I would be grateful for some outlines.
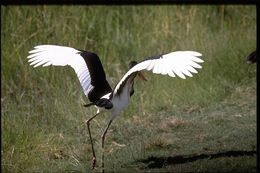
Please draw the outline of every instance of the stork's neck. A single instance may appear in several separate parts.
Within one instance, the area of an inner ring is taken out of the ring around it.
[[[129,87],[130,98],[134,93],[134,82],[133,80]]]

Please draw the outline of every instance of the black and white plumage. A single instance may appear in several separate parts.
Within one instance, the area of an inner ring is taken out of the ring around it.
[[[139,63],[135,62],[132,62],[130,68],[120,80],[113,90],[107,82],[105,73],[99,58],[96,54],[88,51],[83,51],[68,47],[52,45],[39,45],[29,52],[30,54],[28,57],[30,64],[34,67],[42,66],[44,67],[52,65],[57,66],[63,66],[70,65],[75,71],[85,94],[91,103],[86,106],[95,105],[97,108],[97,113],[86,121],[90,137],[93,153],[93,167],[95,167],[96,158],[92,141],[89,125],[91,120],[97,116],[101,111],[106,110],[111,111],[111,118],[102,136],[102,149],[104,146],[104,141],[107,130],[115,117],[128,105],[130,98],[133,93],[134,78],[138,75],[144,79],[141,73],[142,70],[150,71],[156,74],[169,75],[167,76],[173,77],[177,76],[184,79],[188,76],[192,77],[193,73],[197,73],[197,69],[202,68],[200,64],[204,62],[199,58],[201,54],[194,51],[178,51],[151,57],[144,60]],[[103,166],[103,155],[102,157],[102,168]]]

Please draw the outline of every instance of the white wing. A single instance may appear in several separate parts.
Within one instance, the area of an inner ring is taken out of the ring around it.
[[[177,51],[171,53],[153,57],[143,61],[139,63],[130,69],[122,78],[116,86],[115,89],[114,93],[116,93],[120,87],[127,78],[129,76],[133,73],[135,72],[144,70],[151,71],[156,74],[168,75],[172,77],[178,76],[183,79],[187,78],[184,76],[187,76],[192,77],[192,73],[197,73],[196,69],[194,68],[203,68],[197,63],[203,63],[204,61],[197,57],[202,56],[200,53],[193,51]]]
[[[83,89],[86,96],[88,96],[89,91],[94,87],[91,84],[91,80],[89,71],[86,63],[80,54],[78,53],[82,52],[73,48],[60,46],[52,45],[40,45],[33,48],[35,49],[28,52],[32,55],[30,55],[26,58],[30,59],[27,61],[34,67],[42,66],[44,67],[52,65],[57,66],[64,66],[68,65],[72,67],[75,71]]]

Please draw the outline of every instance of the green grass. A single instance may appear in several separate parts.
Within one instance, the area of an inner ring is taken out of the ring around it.
[[[111,172],[256,172],[256,93],[256,66],[246,64],[246,56],[256,49],[256,6],[223,5],[219,6],[206,5],[114,6],[53,6],[1,6],[1,144],[2,172],[90,172],[92,155],[88,134],[84,127],[84,120],[95,113],[94,107],[86,109],[82,106],[87,100],[83,93],[74,71],[68,67],[50,67],[33,69],[27,62],[28,51],[38,44],[58,44],[96,52],[101,58],[110,84],[114,86],[126,71],[128,62],[133,59],[140,61],[146,57],[178,50],[193,50],[203,53],[204,67],[193,77],[185,80],[146,73],[147,83],[136,80],[135,93],[128,108],[115,120],[108,133],[105,148],[105,171]],[[100,164],[100,136],[109,118],[110,114],[102,114],[94,120],[91,126],[98,156],[98,164]],[[99,168],[92,172],[100,172]]]

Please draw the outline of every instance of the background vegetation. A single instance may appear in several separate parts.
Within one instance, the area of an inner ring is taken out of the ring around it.
[[[105,168],[107,172],[173,172],[256,172],[256,66],[247,64],[246,59],[247,55],[256,49],[256,6],[223,5],[219,6],[207,5],[113,6],[1,6],[1,144],[2,172],[89,172],[91,167],[91,149],[87,132],[84,128],[84,120],[95,113],[95,108],[86,109],[82,105],[87,101],[76,76],[70,67],[50,67],[33,69],[27,62],[28,51],[38,44],[57,44],[96,52],[100,57],[111,85],[114,86],[126,71],[128,62],[133,59],[140,60],[157,54],[181,50],[194,50],[202,53],[205,62],[199,73],[185,80],[146,73],[149,82],[136,82],[136,91],[128,108],[116,119],[107,135]],[[100,137],[109,117],[108,113],[98,116],[92,123],[93,135],[98,156],[100,156]],[[98,168],[93,172],[99,172]]]

